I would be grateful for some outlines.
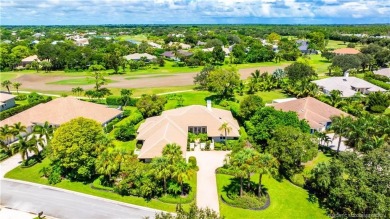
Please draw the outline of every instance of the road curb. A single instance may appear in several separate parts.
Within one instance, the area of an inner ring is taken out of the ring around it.
[[[143,210],[158,213],[162,212],[167,213],[172,213],[160,210],[142,206],[127,203],[113,200],[96,196],[91,195],[64,189],[46,185],[18,180],[6,178],[4,178],[0,180],[1,181],[8,181],[17,183],[26,184],[33,186],[39,187],[40,188],[44,188],[68,193],[82,196],[98,200],[109,202],[113,204],[116,204],[141,210]]]

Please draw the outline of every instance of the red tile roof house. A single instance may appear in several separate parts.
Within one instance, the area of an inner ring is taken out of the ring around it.
[[[272,105],[275,109],[285,111],[285,112],[292,111],[296,112],[300,120],[301,119],[305,119],[309,124],[311,129],[311,134],[315,131],[325,131],[331,124],[331,116],[339,116],[343,115],[348,117],[350,115],[338,109],[311,97],[307,97],[305,98],[298,99],[285,102],[277,103],[270,104],[271,107]]]
[[[337,49],[333,51],[332,52],[336,55],[349,55],[356,54],[360,53],[360,51],[353,48],[342,48],[338,49]]]

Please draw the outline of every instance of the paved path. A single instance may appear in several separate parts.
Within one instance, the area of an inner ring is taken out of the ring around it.
[[[223,162],[225,158],[226,154],[231,153],[226,151],[196,151],[192,152],[187,152],[186,157],[195,156],[197,160],[197,165],[199,166],[199,170],[197,174],[197,194],[196,196],[197,206],[201,208],[205,208],[207,207],[219,213],[219,205],[217,187],[215,170],[219,167],[223,166]]]
[[[55,189],[51,187],[42,185],[14,181],[12,180],[3,179],[0,181],[1,185],[1,195],[0,204],[7,207],[27,212],[38,212],[43,211],[45,215],[49,215],[58,218],[66,219],[67,218],[73,219],[102,218],[141,218],[148,217],[153,218],[157,210],[131,205],[83,194],[59,189]]]
[[[0,179],[4,178],[4,175],[8,172],[20,165],[22,161],[21,157],[22,156],[18,153],[8,158],[7,159],[2,161],[0,164]]]

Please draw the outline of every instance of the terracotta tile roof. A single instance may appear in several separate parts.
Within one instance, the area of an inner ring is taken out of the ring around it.
[[[360,53],[360,51],[353,48],[339,48],[341,49],[337,49],[333,51],[333,53],[341,55],[348,54],[356,54]]]
[[[326,123],[331,121],[330,117],[334,116],[343,115],[347,116],[350,115],[338,109],[311,97],[303,98],[286,102],[278,103],[271,104],[275,109],[285,111],[285,112],[292,111],[297,113],[300,119],[304,119],[309,122],[310,127],[316,129],[324,127]]]
[[[229,137],[239,137],[239,126],[237,121],[233,117],[230,111],[213,108],[211,110],[204,106],[195,105],[164,111],[161,116],[152,117],[147,119],[143,124],[141,124],[137,131],[138,135],[137,140],[144,140],[139,156],[140,159],[151,158],[158,156],[161,156],[162,150],[165,145],[169,143],[176,143],[182,147],[183,155],[185,155],[187,146],[188,128],[190,126],[207,126],[207,133],[209,137],[213,137],[224,136],[224,133],[218,130],[224,122],[228,122],[232,129],[228,136]]]
[[[1,121],[2,126],[6,124],[11,125],[15,123],[20,122],[27,127],[31,126],[36,123],[43,123],[47,121],[55,125],[60,125],[73,119],[79,117],[83,117],[95,120],[100,123],[103,124],[112,119],[120,115],[122,111],[113,108],[109,108],[103,105],[93,103],[79,100],[75,98],[71,97],[61,97],[53,100],[47,103],[43,103],[33,107],[13,116]]]

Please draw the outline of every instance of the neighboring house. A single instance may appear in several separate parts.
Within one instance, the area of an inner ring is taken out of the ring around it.
[[[389,77],[390,79],[390,68],[384,68],[380,69],[376,71],[372,72],[375,74]]]
[[[20,64],[20,66],[26,67],[24,66],[28,65],[32,65],[30,64],[34,61],[40,62],[40,60],[39,60],[37,55],[31,55],[33,56],[29,56],[23,59],[22,60]]]
[[[336,55],[351,55],[360,53],[360,51],[353,48],[342,48],[338,49],[331,51]]]
[[[39,44],[40,41],[39,40],[35,40],[30,43],[33,44],[36,45],[34,44]]]
[[[50,44],[54,45],[58,45],[56,44],[61,43],[65,42],[61,40],[59,41],[54,41]]]
[[[157,116],[146,119],[137,130],[137,139],[142,145],[138,158],[147,162],[153,158],[162,155],[162,150],[167,144],[174,143],[180,145],[184,157],[186,156],[188,132],[191,132],[196,134],[203,133],[207,133],[209,139],[217,142],[222,141],[225,137],[224,131],[220,131],[219,129],[223,123],[227,122],[231,128],[231,130],[226,137],[229,139],[234,139],[239,137],[239,126],[237,121],[233,117],[231,112],[227,110],[217,109],[211,107],[211,102],[208,101],[207,107],[205,106],[195,105],[169,110],[163,112],[161,116]]]
[[[174,46],[172,45],[178,46],[182,49],[191,49],[191,45],[182,43],[174,42],[170,42],[169,41],[168,46]]]
[[[148,45],[153,46],[151,47],[160,49],[163,47],[161,45],[153,42],[148,42]]]
[[[174,51],[167,51],[161,54],[161,55],[166,58],[171,59],[178,61],[180,60],[178,56],[177,58]],[[177,52],[179,56],[188,57],[193,55],[193,53],[183,50],[178,50]]]
[[[46,36],[42,33],[36,33],[32,35],[33,37],[38,38]]]
[[[297,40],[296,42],[298,46],[298,49],[302,52],[300,53],[307,54],[316,54],[319,52],[315,51],[317,50],[309,49],[309,42],[305,40]]]
[[[1,107],[0,108],[0,112],[6,110],[15,106],[15,96],[11,94],[3,92],[0,92],[0,103]]]
[[[225,56],[229,56],[231,52],[233,47],[225,48],[223,45],[222,48],[223,52],[224,50]],[[212,52],[214,48],[215,47],[210,47],[212,48],[208,48],[202,49],[202,51],[207,52]]]
[[[199,46],[203,46],[207,44],[206,42],[198,41],[196,45]]]
[[[311,97],[307,97],[305,98],[297,99],[279,103],[275,103],[271,104],[275,109],[280,110],[287,112],[292,111],[297,113],[299,119],[304,119],[309,123],[311,130],[311,134],[315,131],[324,131],[330,127],[331,123],[331,116],[340,116],[342,115],[347,116],[350,115],[338,109]]]
[[[368,94],[371,92],[375,92],[379,91],[382,92],[386,91],[386,90],[382,88],[368,82],[362,79],[354,77],[329,77],[331,78],[327,78],[313,81],[312,82],[318,85],[322,90],[325,94],[329,94],[332,90],[338,90],[342,92],[342,97],[350,97],[354,95],[355,93],[359,92],[363,94]]]
[[[76,45],[79,46],[84,46],[89,45],[89,40],[86,38],[78,38],[74,39]]]
[[[156,56],[148,54],[149,53],[133,53],[135,54],[131,54],[123,57],[127,60],[132,60],[137,61],[141,60],[141,57],[146,57],[146,61],[148,61],[148,62],[157,58]]]
[[[73,97],[61,97],[46,103],[42,103],[1,121],[1,126],[8,124],[8,125],[12,125],[18,122],[27,127],[27,132],[31,133],[33,126],[37,124],[43,124],[47,121],[54,126],[58,126],[71,120],[75,118],[82,117],[92,119],[98,122],[104,126],[109,122],[114,119],[122,116],[122,111],[114,108],[108,108],[107,106],[84,101],[79,100]]]

